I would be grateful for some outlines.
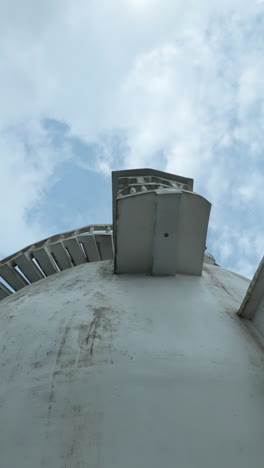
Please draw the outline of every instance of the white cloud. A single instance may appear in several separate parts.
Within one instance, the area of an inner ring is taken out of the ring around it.
[[[0,148],[1,160],[0,183],[1,217],[0,244],[0,258],[16,250],[45,237],[48,232],[45,225],[40,225],[36,222],[29,222],[28,215],[30,211],[49,189],[54,181],[54,172],[56,167],[63,161],[69,158],[69,153],[66,145],[59,148],[59,151],[54,148],[49,138],[49,134],[41,126],[31,122],[31,126],[26,126],[15,127],[3,130],[0,135]]]
[[[218,262],[231,260],[233,268],[238,268],[237,241],[236,232],[243,230],[243,238],[252,240],[264,228],[261,218],[263,187],[259,166],[263,157],[263,74],[264,70],[263,39],[264,12],[262,2],[249,2],[245,0],[215,0],[199,2],[195,0],[101,0],[74,0],[24,1],[13,0],[3,5],[0,21],[0,39],[2,54],[0,68],[0,124],[2,128],[0,154],[3,182],[1,199],[12,186],[10,210],[3,208],[2,219],[7,229],[0,240],[7,249],[16,243],[9,234],[19,225],[26,244],[43,235],[44,226],[27,225],[27,210],[44,194],[58,164],[69,156],[65,149],[58,155],[51,144],[45,144],[47,136],[37,123],[45,116],[67,122],[73,134],[88,142],[116,129],[126,130],[130,151],[123,158],[123,166],[154,166],[195,178],[196,188],[214,203],[212,215],[212,246],[219,254]],[[35,149],[34,156],[28,154],[16,131],[6,133],[5,128],[22,126],[28,128],[28,137]],[[98,170],[106,174],[114,163],[113,155],[105,150],[97,159]],[[262,240],[260,235],[255,243],[255,251],[252,255],[243,243],[245,259],[244,265],[257,262]],[[229,237],[222,239],[222,226],[230,223]]]

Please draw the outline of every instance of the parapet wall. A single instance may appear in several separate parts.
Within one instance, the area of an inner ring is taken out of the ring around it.
[[[20,251],[4,259],[0,263],[0,300],[30,284],[61,271],[81,264],[109,259],[113,258],[112,226],[103,224],[101,225],[89,225],[79,229],[58,234],[26,247]]]

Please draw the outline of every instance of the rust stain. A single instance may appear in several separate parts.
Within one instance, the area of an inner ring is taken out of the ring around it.
[[[35,361],[31,367],[34,368],[41,368],[43,366],[43,362],[41,361],[36,361],[36,363]]]
[[[109,313],[110,309],[103,307],[98,307],[93,309],[93,317],[92,321],[88,324],[81,324],[79,331],[79,338],[78,338],[80,349],[80,354],[78,362],[78,367],[83,367],[93,365],[93,360],[96,347],[97,349],[97,359],[99,359],[100,351],[104,352],[104,349],[107,348],[109,353],[110,358],[110,362],[113,363],[112,354],[112,342],[113,336],[111,318],[110,320]],[[101,345],[98,349],[98,347],[101,342]]]
[[[60,343],[59,349],[57,355],[56,362],[56,366],[57,366],[61,358],[63,351],[63,349],[65,345],[66,340],[70,330],[70,327],[66,325],[63,336]]]

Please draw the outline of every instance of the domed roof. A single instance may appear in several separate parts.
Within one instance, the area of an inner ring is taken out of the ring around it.
[[[83,467],[87,466],[131,468],[136,466],[149,467],[172,466],[175,462],[182,467],[211,467],[236,466],[261,466],[264,453],[262,438],[263,416],[263,353],[255,339],[236,314],[250,281],[217,266],[205,264],[202,277],[181,275],[170,277],[157,277],[142,275],[113,275],[112,261],[102,261],[79,266],[43,280],[23,289],[0,303],[1,358],[0,362],[1,382],[0,414],[3,427],[0,440],[1,464],[5,467]]]

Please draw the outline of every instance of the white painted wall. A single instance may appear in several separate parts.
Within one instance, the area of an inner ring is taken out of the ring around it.
[[[164,277],[113,275],[111,260],[82,265],[42,280],[1,301],[0,306],[0,339],[1,347],[0,370],[0,466],[4,468],[94,468],[175,468],[245,468],[262,466],[264,458],[263,430],[264,418],[264,393],[263,350],[246,324],[236,314],[250,281],[214,265],[205,265],[202,277],[182,276]]]

